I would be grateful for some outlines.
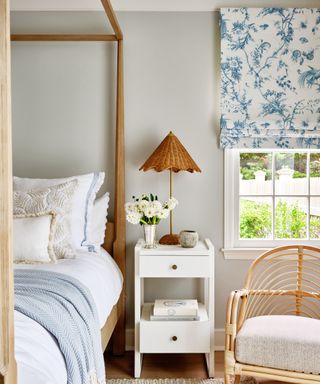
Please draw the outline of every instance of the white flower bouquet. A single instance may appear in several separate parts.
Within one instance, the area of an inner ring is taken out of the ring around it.
[[[159,201],[157,196],[151,193],[148,195],[144,194],[139,198],[133,197],[133,202],[128,202],[125,204],[126,216],[127,221],[132,224],[151,225],[157,225],[162,219],[166,219],[169,215],[172,210],[177,206],[178,202],[174,197],[169,198],[168,200],[163,203]]]

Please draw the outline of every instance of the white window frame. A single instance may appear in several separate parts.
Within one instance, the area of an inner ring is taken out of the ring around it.
[[[226,149],[224,155],[224,248],[222,249],[225,259],[235,259],[250,260],[254,259],[260,255],[265,251],[278,246],[292,244],[308,244],[316,246],[320,246],[320,240],[316,239],[312,240],[285,239],[277,240],[255,240],[247,239],[239,240],[239,157],[239,153],[243,152],[247,153],[252,152],[268,152],[272,151],[277,152],[320,152],[317,150],[303,150],[295,149],[291,150],[275,149]],[[307,165],[307,174],[309,177],[309,162]]]

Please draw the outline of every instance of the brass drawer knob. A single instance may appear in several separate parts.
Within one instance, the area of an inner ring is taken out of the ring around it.
[[[177,270],[178,266],[175,264],[173,264],[172,267],[173,270]]]
[[[172,341],[177,341],[178,337],[177,339],[177,336],[173,336],[172,339]]]

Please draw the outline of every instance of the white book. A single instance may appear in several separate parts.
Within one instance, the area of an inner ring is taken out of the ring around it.
[[[153,311],[153,316],[198,316],[198,300],[169,300],[163,299],[165,300],[155,300]]]

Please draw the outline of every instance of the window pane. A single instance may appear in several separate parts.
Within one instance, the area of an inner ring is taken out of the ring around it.
[[[272,153],[240,153],[240,173],[239,177],[240,195],[267,195],[272,194]]]
[[[240,200],[240,229],[240,239],[268,239],[272,238],[272,198],[266,197],[241,197]]]
[[[320,196],[320,153],[311,153],[310,156],[310,194],[319,194]]]
[[[285,197],[280,198],[276,198],[275,217],[275,237],[279,239],[301,239],[306,238],[307,234],[307,220],[308,200],[307,198],[291,197]]]
[[[313,239],[320,239],[320,197],[314,197],[310,198],[310,238]]]
[[[308,193],[307,172],[307,153],[276,153],[275,158],[275,167],[276,173],[275,190],[276,194],[285,195],[304,195]]]

